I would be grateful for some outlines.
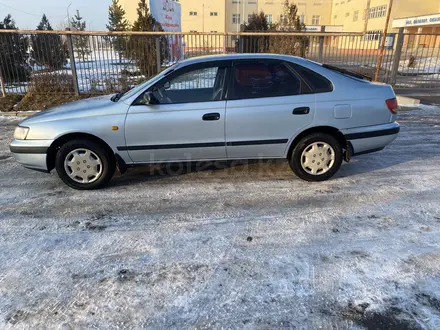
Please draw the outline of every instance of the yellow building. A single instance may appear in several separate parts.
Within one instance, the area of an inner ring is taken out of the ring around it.
[[[389,0],[371,0],[369,10],[367,14],[367,6],[368,0],[333,0],[331,21],[331,25],[343,25],[343,32],[363,32],[366,26],[367,35],[361,39],[357,38],[353,38],[349,41],[345,41],[345,45],[338,44],[340,48],[364,48],[377,49],[386,24],[386,18],[389,7]],[[438,0],[395,0],[391,11],[390,20],[388,27],[388,33],[397,33],[400,27],[404,27],[406,33],[440,33],[440,4]],[[439,17],[438,21],[433,19],[431,23],[428,17],[428,24],[422,25],[418,23],[417,17],[425,17],[425,15]],[[404,24],[408,21],[414,22],[412,24]]]
[[[367,6],[368,0],[293,0],[298,8],[298,15],[308,31],[319,32],[324,27],[326,32],[363,32],[366,26],[367,33],[364,37],[338,38],[331,38],[331,43],[339,48],[351,49],[356,48],[378,49],[385,24],[389,4],[389,0],[370,0],[370,8],[367,13]],[[239,32],[241,24],[247,23],[251,14],[263,11],[270,23],[279,23],[283,18],[284,0],[173,0],[181,3],[181,12],[182,32],[209,32],[230,33]],[[389,33],[397,33],[400,27],[404,27],[406,33],[440,33],[440,0],[395,0],[388,28]],[[223,48],[226,39],[228,49],[234,45],[234,38],[224,39],[219,36],[213,37],[187,36],[185,42],[187,49],[205,47]],[[119,0],[127,12],[127,19],[132,22],[135,20],[138,0]],[[430,47],[435,46],[436,42],[440,43],[440,38],[430,38],[423,37],[412,39],[411,43],[415,45],[421,44]],[[392,38],[389,45],[393,45]]]

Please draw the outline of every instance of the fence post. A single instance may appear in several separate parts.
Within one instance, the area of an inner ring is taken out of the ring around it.
[[[393,58],[393,62],[391,72],[390,79],[390,83],[391,85],[395,85],[399,67],[402,51],[404,40],[404,28],[402,27],[403,28],[399,28],[398,36],[396,44],[396,47]]]
[[[157,73],[160,73],[161,71],[161,66],[162,68],[161,61],[161,52],[160,37],[156,37],[155,40],[156,57],[157,69]]]
[[[225,32],[224,37],[223,43],[224,41],[223,48],[223,54],[227,54],[227,45],[228,39],[227,41],[228,36]]]
[[[321,62],[322,64],[323,58],[324,40],[325,37],[324,36],[320,36],[319,39],[319,45],[318,58],[318,62]],[[321,26],[321,31],[322,33],[325,32],[325,26]]]
[[[6,97],[5,83],[4,78],[0,67],[0,85],[1,89],[2,97]]]
[[[72,72],[73,84],[75,95],[78,96],[80,95],[78,83],[78,80],[76,68],[75,58],[73,46],[72,34],[67,34],[67,42],[69,55],[70,61],[70,65]],[[70,31],[70,28],[66,28],[67,31]]]
[[[239,44],[238,51],[240,53],[244,53],[244,40],[243,36],[238,36],[238,40]],[[241,24],[240,27],[240,32],[244,32],[244,24]]]

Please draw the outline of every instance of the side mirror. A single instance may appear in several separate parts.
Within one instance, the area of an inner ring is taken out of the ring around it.
[[[153,92],[149,91],[146,91],[148,92],[144,93],[143,98],[144,104],[149,105],[159,104],[159,103],[158,99],[154,96]]]

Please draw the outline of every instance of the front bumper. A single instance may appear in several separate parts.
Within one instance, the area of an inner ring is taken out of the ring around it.
[[[342,130],[342,132],[353,148],[352,153],[354,155],[358,155],[381,150],[393,142],[397,137],[400,130],[400,126],[397,122],[387,123],[387,124],[355,128],[355,129]]]
[[[10,144],[10,149],[16,161],[25,167],[28,168],[41,171],[48,172],[47,159],[47,152],[53,140],[15,140]]]

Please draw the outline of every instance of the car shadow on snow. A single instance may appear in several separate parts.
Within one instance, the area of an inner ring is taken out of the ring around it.
[[[286,175],[293,176],[286,161],[282,160],[242,160],[224,161],[171,163],[148,165],[142,166],[130,169],[123,175],[117,175],[116,179],[111,182],[112,186],[119,186],[128,185],[135,182],[145,182],[174,179],[178,178],[180,180],[190,175],[196,175],[196,177],[192,176],[190,180],[198,180],[219,179],[233,182],[239,179],[242,181],[248,179],[253,181],[257,178],[273,178],[284,179]]]
[[[290,169],[288,163],[282,159],[275,160],[245,160],[202,162],[170,163],[138,167],[130,169],[123,175],[118,175],[111,183],[112,186],[122,186],[137,183],[157,181],[169,182],[179,180],[201,180],[220,180],[227,183],[276,180],[298,180]],[[395,146],[373,154],[359,156],[352,159],[350,163],[344,164],[334,178],[341,178],[354,176],[382,170],[415,160],[420,159],[422,155],[412,152],[401,152],[401,147]]]

